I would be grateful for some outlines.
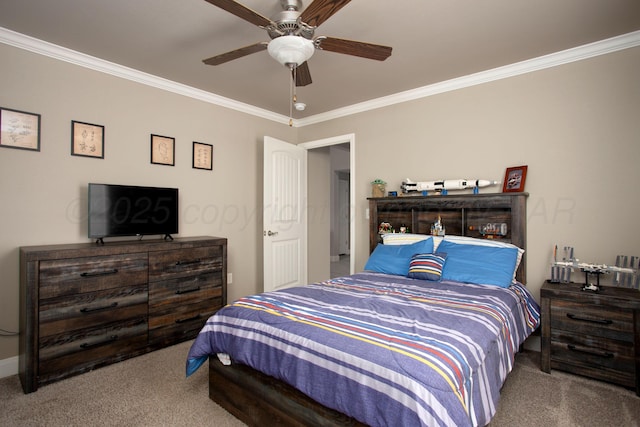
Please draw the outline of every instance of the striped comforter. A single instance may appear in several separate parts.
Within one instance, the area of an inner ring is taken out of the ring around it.
[[[517,283],[506,289],[493,286],[463,284],[455,282],[432,282],[376,273],[361,273],[324,282],[246,297],[227,306],[209,319],[190,349],[187,361],[187,376],[196,370],[210,355],[229,356],[233,360],[287,382],[322,404],[351,416],[371,426],[474,426],[487,424],[495,413],[501,387],[514,362],[514,355],[520,344],[539,324],[539,307],[525,287]]]

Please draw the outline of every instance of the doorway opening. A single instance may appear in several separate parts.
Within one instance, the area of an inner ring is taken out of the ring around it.
[[[321,175],[328,177],[328,183],[323,191],[327,194],[318,195],[312,190],[309,195],[310,204],[318,204],[317,199],[326,201],[328,211],[329,221],[322,221],[323,236],[316,240],[314,226],[310,224],[309,252],[310,269],[310,279],[324,279],[352,274],[355,268],[355,244],[354,209],[355,205],[354,194],[354,183],[352,179],[355,173],[355,135],[351,134],[331,138],[303,143],[299,145],[313,153],[322,153],[320,162],[329,170]],[[314,156],[310,156],[310,170],[313,170]],[[310,180],[315,179],[310,175]]]

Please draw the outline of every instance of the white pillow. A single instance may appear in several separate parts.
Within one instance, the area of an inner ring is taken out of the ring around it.
[[[412,244],[421,241],[425,240],[433,236],[425,234],[401,233],[386,233],[382,234],[383,244],[388,245],[401,245]]]

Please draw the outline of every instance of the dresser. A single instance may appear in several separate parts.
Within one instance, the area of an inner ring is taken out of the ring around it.
[[[546,282],[541,289],[541,369],[548,373],[553,369],[557,369],[617,384],[632,389],[640,396],[640,294],[637,290],[612,287],[604,287],[597,293],[581,290],[582,284],[572,283],[554,283]]]
[[[20,252],[20,306],[19,376],[25,393],[34,392],[40,386],[151,351],[194,338],[208,317],[226,304],[226,265],[227,239],[214,237],[177,238],[172,241],[158,240],[115,242],[98,245],[94,243],[21,247]]]

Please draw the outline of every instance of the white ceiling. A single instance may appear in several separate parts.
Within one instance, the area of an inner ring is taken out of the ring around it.
[[[316,30],[316,34],[392,46],[393,56],[382,62],[317,50],[309,62],[313,84],[298,89],[298,99],[308,105],[306,111],[294,113],[294,117],[301,118],[514,63],[640,30],[640,0],[353,0]],[[269,39],[265,31],[202,0],[0,0],[0,27],[147,73],[283,115],[289,115],[289,71],[263,51],[217,66],[203,65],[202,59]],[[237,0],[243,5],[268,18],[281,10],[279,0]],[[312,1],[305,0],[304,8]]]

